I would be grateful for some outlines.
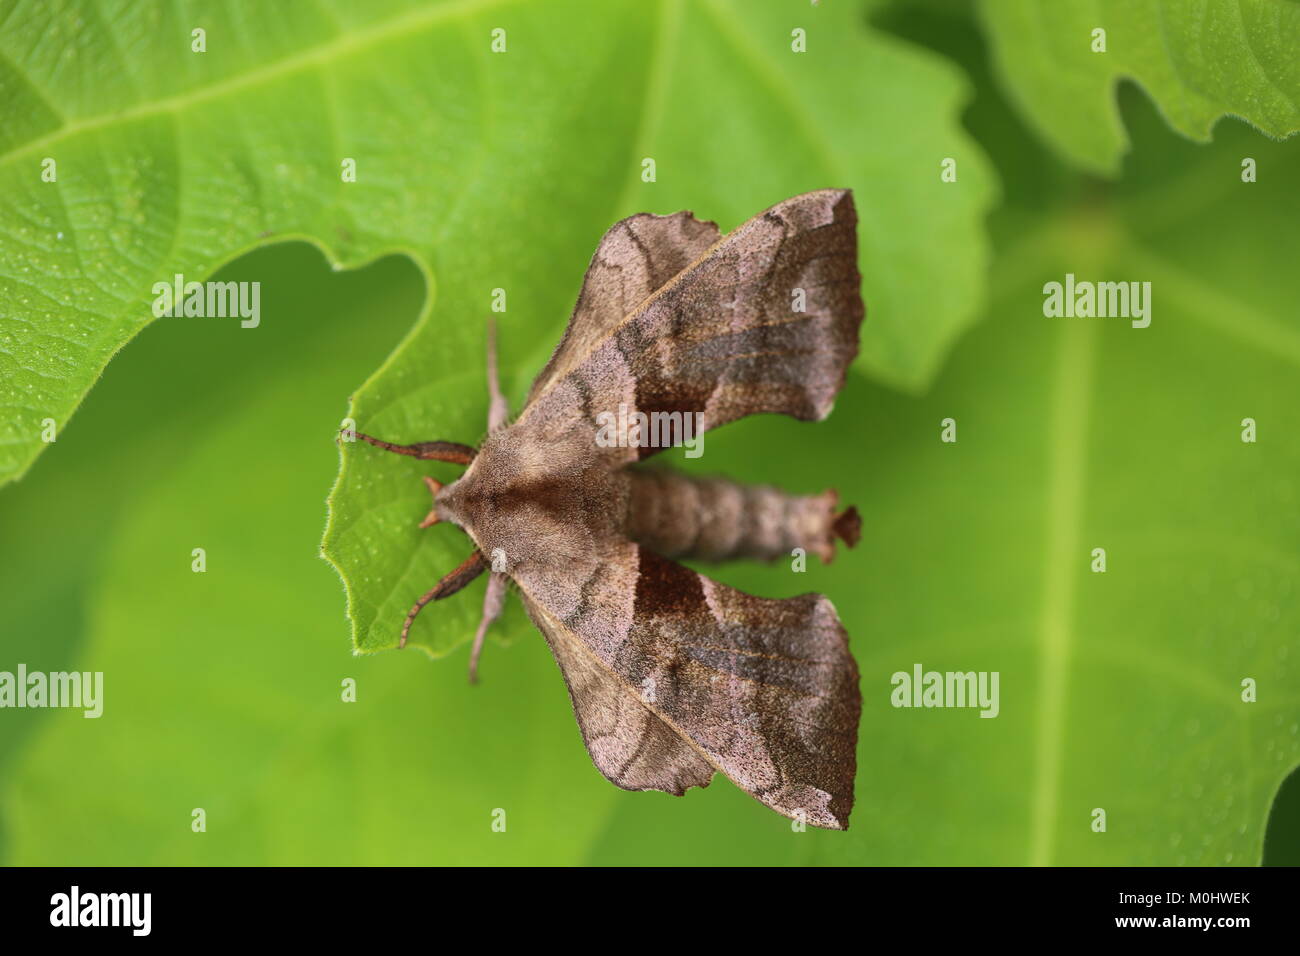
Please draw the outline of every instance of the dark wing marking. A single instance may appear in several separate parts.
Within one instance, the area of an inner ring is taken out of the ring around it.
[[[665,217],[642,213],[617,222],[604,234],[588,267],[573,315],[550,361],[535,381],[528,400],[568,373],[590,353],[594,345],[637,308],[649,296],[702,255],[722,237],[715,223],[697,221],[690,211],[682,211]]]

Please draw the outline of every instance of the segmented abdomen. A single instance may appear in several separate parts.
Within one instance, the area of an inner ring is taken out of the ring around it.
[[[745,485],[723,478],[693,477],[665,468],[628,471],[631,481],[626,528],[628,537],[666,557],[718,561],[735,558],[776,559],[800,548],[828,563],[834,556],[834,537],[839,537],[850,545],[857,542],[859,522],[855,508],[835,516],[838,496],[832,489],[813,496],[791,495],[771,485]]]

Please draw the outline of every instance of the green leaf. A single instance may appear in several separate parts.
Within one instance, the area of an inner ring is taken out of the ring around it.
[[[1270,136],[1281,138],[1300,130],[1300,6],[1291,0],[987,0],[980,7],[1004,84],[1036,129],[1064,156],[1084,169],[1114,176],[1128,144],[1114,98],[1119,80],[1132,79],[1145,89],[1173,128],[1199,142],[1208,141],[1215,123],[1226,114],[1242,118]],[[1105,52],[1094,52],[1094,30],[1104,30]]]
[[[796,191],[825,186],[854,186],[864,220],[863,265],[874,308],[861,362],[880,378],[913,388],[928,381],[954,336],[976,314],[986,257],[981,220],[994,191],[983,158],[955,121],[966,86],[949,64],[861,27],[853,9],[791,9],[781,4],[621,0],[605,3],[451,0],[441,3],[228,3],[193,14],[183,7],[85,0],[60,5],[5,3],[0,10],[0,104],[8,118],[0,142],[0,482],[21,476],[42,448],[46,420],[61,430],[112,356],[152,319],[153,285],[178,273],[195,282],[259,242],[291,236],[309,237],[343,268],[398,250],[416,258],[438,300],[402,350],[359,396],[357,410],[371,425],[415,433],[470,424],[462,417],[439,418],[447,403],[462,405],[448,377],[477,369],[490,292],[507,287],[512,302],[507,335],[516,354],[535,355],[559,328],[600,231],[623,214],[690,207],[729,226]],[[959,159],[962,187],[943,189],[937,167],[945,155]],[[808,53],[791,52],[793,28],[807,29]],[[641,182],[643,157],[657,162],[657,183]],[[206,29],[206,52],[192,52],[191,32]],[[491,52],[494,29],[505,30],[506,53]],[[355,159],[357,181],[341,181],[345,158]],[[42,181],[46,159],[55,162],[56,182]]]

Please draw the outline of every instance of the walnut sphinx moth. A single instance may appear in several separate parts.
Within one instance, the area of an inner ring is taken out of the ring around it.
[[[513,423],[497,383],[493,339],[489,334],[489,431],[480,448],[440,441],[401,445],[357,435],[394,453],[467,465],[461,478],[445,486],[428,477],[434,506],[420,526],[453,522],[473,539],[474,553],[415,603],[402,630],[401,645],[421,608],[456,592],[492,565],[483,614],[471,654],[472,681],[488,624],[500,613],[507,581],[512,581],[532,620],[545,637],[565,679],[584,741],[598,770],[620,788],[677,793],[708,784],[717,770],[778,813],[822,827],[846,829],[853,798],[860,699],[857,668],[833,605],[818,593],[777,600],[746,595],[687,568],[673,559],[776,559],[799,547],[829,562],[836,537],[852,547],[860,532],[855,508],[838,514],[834,490],[811,496],[635,465],[659,449],[645,442],[597,442],[597,418],[617,410],[694,416],[702,431],[757,413],[781,413],[808,421],[827,417],[856,352],[862,315],[853,198],[848,190],[819,190],[787,199],[722,237],[716,225],[685,213],[633,216],[610,227],[595,251],[568,327]]]

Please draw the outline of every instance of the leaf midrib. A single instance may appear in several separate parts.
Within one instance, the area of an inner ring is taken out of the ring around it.
[[[1074,634],[1075,582],[1073,567],[1078,555],[1087,465],[1087,432],[1095,364],[1095,327],[1091,322],[1061,326],[1049,434],[1059,436],[1048,449],[1044,590],[1039,628],[1041,654],[1038,681],[1038,732],[1035,753],[1036,774],[1031,799],[1030,863],[1039,867],[1050,863],[1059,803],[1069,666]]]

